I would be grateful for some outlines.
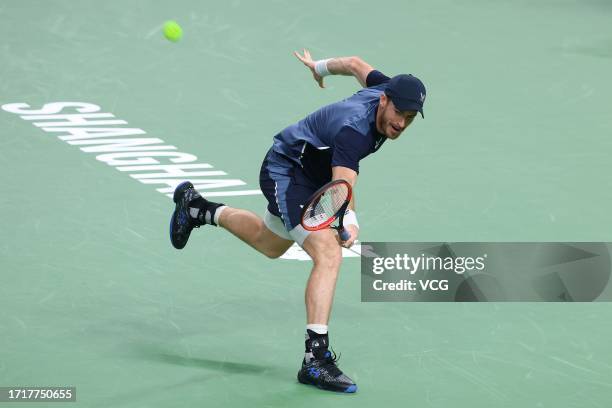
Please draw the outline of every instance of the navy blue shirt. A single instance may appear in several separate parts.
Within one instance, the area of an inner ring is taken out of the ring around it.
[[[343,166],[359,172],[359,161],[379,149],[387,138],[377,131],[375,122],[380,96],[384,91],[389,77],[374,69],[368,75],[366,81],[367,86],[350,97],[322,108],[280,132],[274,139],[273,150],[304,168],[304,173],[316,183],[323,184],[331,180],[331,168],[335,166]]]

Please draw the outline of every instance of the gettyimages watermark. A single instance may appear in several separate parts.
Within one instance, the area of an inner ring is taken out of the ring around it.
[[[403,243],[363,242],[362,246],[361,269],[361,299],[365,302],[421,301],[430,302],[465,302],[510,301],[579,302],[612,301],[612,289],[610,285],[612,244],[606,243],[482,243],[470,242],[448,243]]]

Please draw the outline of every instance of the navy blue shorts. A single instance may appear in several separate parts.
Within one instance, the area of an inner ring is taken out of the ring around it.
[[[287,231],[292,231],[295,227],[300,226],[302,206],[307,203],[312,194],[321,187],[306,177],[300,165],[292,161],[286,157],[270,149],[266,155],[262,164],[260,172],[260,187],[268,202],[267,210],[273,215],[281,218]]]

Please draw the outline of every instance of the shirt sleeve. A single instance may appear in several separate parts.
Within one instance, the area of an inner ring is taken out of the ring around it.
[[[359,161],[369,153],[370,147],[369,138],[350,127],[343,127],[335,138],[331,163],[331,167],[340,166],[349,168],[359,173]]]
[[[381,72],[377,70],[373,70],[367,75],[366,82],[367,87],[370,87],[382,84],[387,82],[391,79],[385,75]]]

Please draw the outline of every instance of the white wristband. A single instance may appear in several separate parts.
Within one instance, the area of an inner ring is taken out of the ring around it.
[[[343,224],[346,225],[353,225],[359,228],[359,225],[357,220],[356,213],[352,210],[348,209],[345,213],[343,220]]]
[[[329,70],[328,71],[327,63],[332,59],[330,58],[331,59],[326,59],[320,60],[315,63],[315,71],[319,76],[324,77],[331,74]]]

